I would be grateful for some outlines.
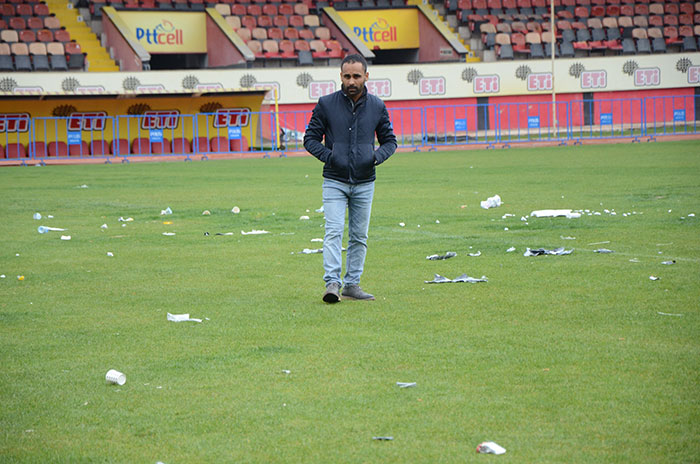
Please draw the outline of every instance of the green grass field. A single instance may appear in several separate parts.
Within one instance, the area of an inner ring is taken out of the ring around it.
[[[700,141],[675,142],[454,152],[400,153],[379,167],[363,288],[377,296],[377,302],[322,303],[322,255],[298,252],[323,245],[310,240],[322,237],[321,164],[312,157],[75,166],[11,167],[1,168],[0,289],[0,462],[239,463],[455,463],[467,462],[558,463],[700,463],[700,216],[700,176]],[[551,208],[590,210],[579,219],[547,218],[520,220],[534,210]],[[435,273],[452,278],[464,273],[489,279],[485,284],[425,284]],[[574,248],[572,255],[524,257],[525,248]],[[474,452],[481,441],[494,441],[508,450],[502,457]],[[111,367],[127,374],[125,386],[108,385],[103,377]],[[485,211],[478,203],[497,193],[505,205]],[[167,312],[205,319],[202,323],[166,321]],[[454,259],[428,262],[426,255],[458,252]],[[37,233],[38,225],[66,228],[66,232]],[[270,231],[265,235],[241,235],[253,229]],[[417,382],[414,388],[399,388],[395,382]],[[593,253],[598,248],[612,249],[612,254]],[[173,215],[159,215],[168,206]]]

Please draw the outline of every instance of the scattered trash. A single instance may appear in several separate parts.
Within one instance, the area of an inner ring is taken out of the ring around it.
[[[382,441],[390,441],[394,440],[394,437],[390,436],[377,436],[373,437],[373,440]]]
[[[660,280],[660,277],[656,276],[653,276],[653,275],[649,277],[650,280],[655,281]]]
[[[113,257],[114,256],[112,252],[107,252],[107,256],[109,257]]]
[[[303,220],[309,220],[310,218],[309,216],[303,215],[298,219]]]
[[[641,261],[637,258],[633,258],[628,261],[634,263],[638,263]]]
[[[679,314],[669,313],[661,312],[657,311],[657,314],[665,316],[682,317],[683,315],[684,314]]]
[[[504,231],[508,231],[510,229],[508,227],[504,227]]]
[[[166,225],[172,225],[173,223],[173,221],[163,221],[163,224]]]
[[[41,214],[37,212],[38,213],[34,213],[33,217],[34,218],[32,219],[39,220],[43,217],[42,216]]]
[[[168,207],[164,210],[162,210],[160,214],[163,215],[171,215],[173,213],[170,207]]]
[[[322,206],[314,211],[317,213],[323,213],[324,211],[324,206]]]
[[[24,275],[18,275],[17,278],[20,281],[24,281],[25,279]]]
[[[7,277],[3,274],[1,276],[0,274],[0,278],[4,279],[5,278]]]
[[[172,232],[163,232],[162,235],[167,236],[173,236],[177,234],[173,232]]]
[[[468,253],[468,256],[473,257],[477,257],[481,256],[481,252],[479,251],[475,252],[477,253]]]
[[[502,219],[505,219],[509,217],[513,217],[516,215],[509,213],[507,213],[502,216]]]
[[[440,224],[440,219],[435,219],[435,224]]]
[[[110,369],[106,374],[105,378],[108,383],[120,385],[121,386],[125,384],[126,378],[125,374],[114,369]]]
[[[516,248],[515,247],[511,247],[507,249],[506,252],[508,252],[508,253],[516,251]]]
[[[168,312],[167,315],[167,319],[168,321],[177,322],[187,322],[185,321],[200,322],[201,324],[202,320],[200,319],[194,318],[190,318],[190,314],[189,313],[183,314],[172,314]]]
[[[314,238],[309,241],[313,242],[323,242],[323,238]]]
[[[64,241],[68,241],[71,240],[71,236],[69,235],[63,235],[59,238]]]
[[[695,217],[695,214],[694,213],[690,213],[689,215],[688,213],[688,217]]]
[[[38,227],[38,233],[43,234],[44,234],[50,231],[64,231],[68,229],[43,226],[43,225]]]
[[[523,256],[529,257],[529,256],[552,255],[567,255],[572,253],[575,249],[565,250],[563,246],[553,250],[549,250],[542,248],[537,249],[533,249],[527,248]]]
[[[211,212],[208,210],[204,210],[206,211],[203,211],[202,215],[211,215]]]
[[[575,240],[576,238],[577,237],[569,236],[560,236],[561,239],[566,240]]]
[[[263,230],[258,230],[254,229],[248,232],[242,231],[241,230],[241,234],[244,235],[252,235],[263,234],[267,234],[270,232]]]
[[[282,370],[282,373],[289,374],[292,372],[289,370]]]
[[[590,243],[587,245],[596,245],[607,244],[612,243],[609,241],[604,241],[600,242],[596,242]]]
[[[118,220],[120,222],[131,222],[135,220],[131,217],[127,218],[120,217]]]
[[[507,450],[494,442],[483,442],[477,446],[476,451],[478,453],[487,454],[491,454],[500,455],[505,453]]]
[[[235,234],[232,232],[223,233],[219,232],[220,233],[216,233],[215,235],[224,236],[232,236]]]
[[[323,248],[315,249],[304,248],[300,253],[303,254],[314,254],[321,253],[323,252]]]
[[[415,382],[396,382],[396,385],[400,387],[401,388],[409,388],[414,387],[418,384]]]
[[[77,188],[88,188],[88,185],[84,184],[81,185],[76,187]]]
[[[451,258],[457,256],[457,252],[453,252],[449,251],[451,252],[446,252],[446,254],[444,255],[438,255],[436,254],[427,256],[426,259],[429,260],[443,260]]]
[[[593,251],[596,253],[600,253],[605,254],[610,253],[614,253],[614,251],[609,249],[603,248],[601,248]]]
[[[434,280],[430,281],[423,281],[426,283],[467,283],[488,282],[486,276],[483,276],[479,279],[470,277],[466,274],[462,274],[462,275],[454,279],[450,279],[446,277],[442,276],[438,274],[435,274]]]
[[[107,229],[108,227],[108,225],[106,223],[102,225],[99,227],[102,229]]]
[[[238,206],[234,206],[231,211],[234,214],[239,214],[240,212],[240,208]]]
[[[675,260],[672,260],[668,261],[664,261],[660,264],[667,265],[672,265],[676,263],[676,261]]]
[[[530,212],[530,216],[539,218],[546,217],[564,217],[571,218],[581,218],[581,212],[574,212],[570,209],[547,209],[545,210],[538,210]]]
[[[405,227],[405,223],[404,222],[400,222],[399,225],[401,227]]]
[[[498,207],[502,205],[502,201],[500,196],[499,195],[495,195],[493,196],[486,199],[488,200],[481,201],[480,204],[483,209],[486,209]]]

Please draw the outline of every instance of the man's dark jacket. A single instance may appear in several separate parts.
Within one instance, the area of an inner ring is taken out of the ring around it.
[[[375,180],[375,165],[381,164],[393,154],[397,147],[396,138],[392,130],[388,112],[382,100],[371,94],[364,88],[362,96],[355,103],[341,90],[320,98],[314,110],[304,137],[304,145],[307,151],[324,163],[323,177],[351,184],[365,183]],[[380,145],[376,152],[374,147],[375,133]],[[325,146],[322,142],[325,134]]]

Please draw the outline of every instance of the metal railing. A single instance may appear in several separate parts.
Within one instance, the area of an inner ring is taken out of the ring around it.
[[[288,151],[303,151],[303,134],[311,116],[311,111],[248,112],[223,110],[215,113],[180,114],[175,111],[154,111],[136,115],[109,116],[104,113],[82,113],[61,117],[31,117],[25,113],[0,115],[0,164],[57,159],[101,158],[108,162],[119,160],[127,162],[135,157],[154,156],[184,156],[187,161],[198,155],[204,159],[213,154],[252,154],[285,156]],[[555,112],[550,102],[525,102],[461,105],[431,105],[420,107],[388,108],[390,119],[400,147],[418,151],[447,146],[482,145],[487,148],[508,147],[514,143],[543,142],[580,143],[584,140],[630,138],[634,141],[651,140],[668,135],[698,134],[700,96],[653,96],[641,98],[575,100],[556,103],[556,131],[553,122]]]

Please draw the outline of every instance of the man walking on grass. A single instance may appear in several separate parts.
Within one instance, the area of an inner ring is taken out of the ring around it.
[[[323,251],[325,291],[322,299],[327,303],[337,303],[341,298],[342,241],[345,222],[345,211],[348,210],[348,227],[349,233],[342,298],[374,301],[374,296],[363,291],[359,285],[365,261],[369,223],[374,190],[375,166],[381,164],[395,152],[397,145],[385,104],[378,97],[368,94],[365,83],[368,78],[367,63],[361,55],[353,54],[345,57],[341,64],[341,90],[320,98],[314,110],[304,138],[304,145],[307,151],[324,163],[323,174],[323,203],[326,222]],[[380,146],[375,150],[374,143],[375,133]]]

